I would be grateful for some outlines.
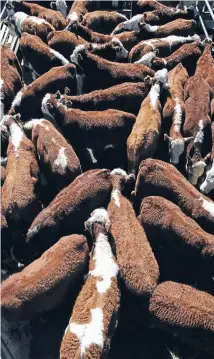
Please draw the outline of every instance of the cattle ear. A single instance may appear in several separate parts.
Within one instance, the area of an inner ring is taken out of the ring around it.
[[[64,92],[64,94],[69,95],[70,95],[70,89],[67,87],[65,87]]]
[[[56,3],[57,2],[51,2],[50,4],[50,8],[54,10],[57,10]]]
[[[188,144],[191,140],[193,140],[194,137],[192,136],[188,137],[185,137],[184,139],[184,143]]]
[[[169,142],[170,140],[170,136],[167,136],[169,135],[165,133],[164,136],[164,141]]]

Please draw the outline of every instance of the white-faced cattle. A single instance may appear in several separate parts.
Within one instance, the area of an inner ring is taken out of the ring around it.
[[[57,0],[50,3],[50,5],[51,9],[59,11],[63,16],[65,18],[66,18],[68,11],[68,7],[65,0]]]
[[[161,104],[159,99],[162,88],[167,88],[168,84],[168,73],[166,69],[161,70],[157,71],[153,79],[153,85],[149,93],[146,98],[142,101],[141,107],[130,135],[127,141],[127,151],[129,167],[129,172],[137,173],[139,164],[143,159],[148,158],[153,156],[157,148],[159,138],[160,134],[161,124]]]
[[[139,221],[142,224],[160,267],[161,281],[168,280],[177,280],[188,284],[195,283],[201,280],[200,284],[205,285],[207,279],[212,277],[214,273],[214,236],[206,232],[192,219],[184,214],[179,207],[162,197],[155,196],[151,196],[143,199],[140,210]],[[191,257],[191,266],[188,265]]]
[[[79,160],[71,145],[70,145],[56,128],[49,121],[42,119],[37,119],[27,122],[24,126],[24,130],[30,130],[32,133],[31,137],[39,158],[39,162],[42,167],[42,171],[45,175],[46,179],[52,182],[54,187],[54,182],[57,189],[61,189],[65,187],[71,183],[77,176],[81,174],[81,168]]]
[[[36,152],[32,142],[27,138],[18,124],[17,124],[12,116],[6,116],[5,121],[9,129],[9,144],[7,152],[7,157],[6,178],[2,190],[2,205],[7,221],[14,224],[19,227],[19,226],[28,224],[29,225],[41,209],[37,196],[37,185],[39,173],[39,169],[36,158]]]
[[[124,182],[130,181],[133,175],[127,175],[126,172],[120,169],[116,169],[111,172],[114,177],[113,180],[113,188],[111,194],[111,199],[108,208],[108,212],[111,224],[110,231],[114,244],[117,260],[122,278],[126,286],[133,294],[147,297],[151,295],[158,282],[159,274],[159,269],[143,228],[142,228],[137,219],[131,204],[128,199],[125,198],[122,193]]]
[[[64,188],[46,208],[42,210],[32,223],[27,234],[27,240],[32,256],[37,256],[43,252],[62,236],[71,233],[81,233],[84,221],[88,218],[91,211],[100,206],[106,206],[109,199],[112,186],[110,172],[104,169],[102,170],[90,170],[77,177],[68,187]]]
[[[9,110],[12,102],[15,96],[20,89],[23,85],[21,76],[22,76],[21,68],[18,60],[16,56],[13,51],[11,51],[8,47],[4,46],[0,46],[1,62],[1,67],[0,90],[0,102],[1,100],[0,109],[0,118],[2,118]]]
[[[148,53],[153,52],[158,49],[158,54],[161,58],[162,57],[170,56],[171,53],[179,48],[182,44],[189,43],[200,40],[199,36],[195,34],[196,35],[190,36],[181,36],[171,35],[164,38],[153,38],[148,40],[144,40],[140,42],[132,48],[129,54],[129,58],[130,62],[134,62],[139,61],[142,57]]]
[[[148,11],[151,11],[156,10],[161,13],[170,12],[176,12],[177,9],[176,8],[167,6],[158,1],[154,0],[140,0],[133,4],[133,12],[136,13],[144,13]],[[178,9],[179,11],[179,8]]]
[[[75,96],[61,95],[60,101],[68,107],[79,108],[77,109],[92,111],[92,110],[101,111],[109,109],[116,109],[127,112],[132,113],[136,115],[138,112],[141,104],[143,100],[147,95],[152,85],[148,82],[137,82],[137,83],[126,82],[119,85],[114,86],[104,90],[96,90],[84,95],[79,96]]]
[[[186,138],[182,137],[182,126],[184,119],[185,112],[184,99],[184,87],[189,77],[187,72],[185,68],[179,63],[174,69],[169,72],[168,81],[169,86],[167,98],[163,110],[163,122],[169,121],[171,123],[169,132],[169,136],[165,133],[164,137],[168,142],[169,150],[170,162],[177,165],[179,163],[180,157],[184,151],[186,143],[192,139],[192,137]]]
[[[70,63],[63,55],[56,51],[52,49],[39,38],[38,36],[25,33],[23,33],[21,37],[20,44],[20,48],[22,52],[23,56],[24,64],[25,68],[32,72],[32,76],[34,80],[38,77],[50,70],[53,67],[62,66]]]
[[[86,13],[94,11],[96,8],[96,2],[95,2],[91,0],[85,0],[81,1],[77,0],[74,0],[71,7],[69,12],[67,16],[67,20],[71,21],[76,20],[82,20],[83,17]]]
[[[83,18],[82,25],[87,27],[93,31],[100,33],[106,34],[110,34],[115,28],[118,24],[127,20],[126,16],[115,11],[92,11],[94,12],[89,12],[85,14]]]
[[[211,126],[212,132],[212,144],[211,161],[211,165],[208,169],[206,173],[206,177],[200,187],[200,191],[203,193],[207,194],[214,189],[214,123],[213,121]]]
[[[41,19],[45,20],[47,22],[53,26],[55,30],[62,30],[66,27],[67,23],[67,22],[60,12],[49,9],[46,8],[35,3],[29,2],[11,0],[7,0],[6,5],[6,7],[9,19],[10,20],[14,18],[15,13],[20,12],[21,12],[34,17],[37,17],[38,21]]]
[[[14,274],[4,281],[1,287],[1,312],[4,318],[10,321],[16,321],[29,320],[38,313],[51,310],[63,301],[69,289],[71,289],[83,275],[87,261],[88,253],[88,247],[85,236],[74,234],[62,238],[54,245],[49,249],[38,259],[34,261],[23,269],[22,272]]]
[[[22,115],[22,121],[26,122],[26,121],[36,117],[38,118],[42,117],[41,107],[41,103],[43,98],[47,93],[52,92],[54,93],[58,90],[63,92],[66,86],[71,90],[72,94],[76,94],[77,83],[76,80],[76,67],[72,64],[62,66],[53,68],[44,74],[34,81],[29,85],[24,87],[18,92],[13,102],[11,107],[10,114],[21,113]]]
[[[160,284],[155,290],[150,301],[149,310],[152,317],[152,321],[156,326],[165,330],[175,335],[180,339],[196,348],[198,348],[213,353],[214,351],[214,323],[213,319],[214,311],[214,297],[206,292],[200,291],[190,286],[183,284],[169,281]]]
[[[214,202],[202,194],[188,182],[184,176],[173,166],[165,162],[154,159],[148,159],[141,162],[135,188],[135,203],[137,208],[139,208],[142,199],[147,196],[154,195],[161,196],[171,201],[180,207],[183,212],[192,218],[207,232],[213,233],[214,223]]]
[[[110,144],[117,148],[124,149],[128,137],[135,122],[135,115],[114,109],[110,109],[103,111],[84,111],[73,108],[69,108],[61,103],[56,99],[56,95],[47,94],[42,101],[42,109],[43,113],[53,117],[57,124],[62,130],[66,138],[76,147],[86,147],[96,149],[101,149]]]
[[[78,67],[82,68],[82,73],[80,76],[79,81],[83,82],[83,92],[89,92],[98,89],[102,89],[106,88],[125,82],[132,82],[143,81],[146,75],[153,77],[155,72],[146,66],[138,64],[128,64],[116,63],[106,60],[94,55],[87,51],[84,45],[79,45],[74,51],[71,57],[71,62],[75,63]]]
[[[101,359],[108,354],[111,340],[117,326],[120,303],[120,292],[118,284],[118,266],[112,252],[108,239],[108,234],[110,223],[106,209],[100,208],[92,212],[91,216],[85,225],[92,235],[94,243],[90,260],[88,277],[77,298],[72,312],[72,316],[67,327],[61,344],[60,353],[60,359],[91,358]]]

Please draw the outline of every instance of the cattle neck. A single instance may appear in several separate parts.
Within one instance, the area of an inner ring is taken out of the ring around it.
[[[66,30],[73,32],[73,30],[75,34],[82,37],[85,40],[89,42],[93,41],[92,40],[91,31],[86,27],[76,22],[73,22],[69,24],[65,30],[68,29]]]

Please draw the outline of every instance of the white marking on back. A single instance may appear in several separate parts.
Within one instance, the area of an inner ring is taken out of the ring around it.
[[[57,51],[53,50],[54,49],[49,48],[50,52],[55,55],[55,57],[59,59],[62,63],[64,65],[69,64],[69,61],[61,54]]]
[[[54,160],[54,165],[59,166],[61,166],[63,171],[65,172],[65,170],[68,164],[67,159],[65,152],[65,147],[61,147],[59,151],[58,155],[55,161]]]
[[[151,26],[153,25],[145,24],[144,29],[149,32],[154,32],[158,30],[159,26],[155,25]]]
[[[16,123],[12,123],[9,128],[11,139],[11,143],[12,143],[14,147],[14,151],[16,152],[16,158],[18,155],[18,150],[21,142],[24,135],[22,130],[21,129]]]
[[[50,23],[43,19],[39,18],[35,16],[29,16],[29,20],[33,21],[32,22],[37,24],[38,25],[45,24],[49,26],[50,26]]]
[[[11,107],[14,108],[17,106],[18,107],[21,103],[22,98],[24,91],[24,89],[21,89],[16,95],[12,103]]]
[[[153,47],[153,51],[156,48],[155,43],[158,43],[163,41],[169,44],[170,48],[171,48],[172,45],[184,44],[185,43],[192,42],[198,40],[200,40],[200,37],[196,34],[192,36],[189,36],[185,37],[181,36],[171,35],[167,37],[163,38],[151,39],[143,41],[143,43],[149,45]]]
[[[27,19],[28,17],[29,19],[29,15],[28,15],[23,12],[17,12],[14,14],[14,18],[15,24],[20,34],[21,34],[22,30],[22,25],[23,21]]]
[[[90,322],[85,324],[81,324],[71,323],[69,326],[69,330],[76,335],[80,342],[80,347],[81,347],[80,351],[81,357],[82,358],[86,350],[93,344],[98,345],[102,350],[104,345],[103,329],[104,331],[103,318],[103,312],[101,308],[90,309],[91,315],[91,320]]]
[[[201,196],[199,199],[201,202],[202,200],[202,206],[213,218],[214,216],[214,202],[210,201],[209,201],[205,199]]]
[[[119,195],[122,193],[117,189],[116,189],[112,191],[111,196],[111,197],[114,201],[117,206],[120,207],[120,202]]]
[[[147,66],[151,68],[152,64],[152,60],[156,57],[156,54],[155,53],[151,51],[152,52],[149,52],[142,56],[140,60],[133,62],[137,64],[142,64]]]
[[[136,31],[140,30],[139,24],[141,20],[143,15],[141,14],[139,14],[132,17],[132,18],[117,25],[115,29],[113,30],[112,35],[114,35],[118,30],[123,29],[124,31],[128,30],[129,31]]]
[[[155,111],[157,103],[157,102],[159,98],[160,94],[160,85],[161,84],[157,83],[153,85],[149,93],[150,101],[152,106]]]
[[[203,120],[200,120],[199,123],[199,129],[195,137],[194,142],[195,143],[203,143],[204,137],[204,127]]]
[[[48,128],[47,124],[44,124],[45,119],[32,119],[32,120],[27,122],[27,123],[24,124],[24,129],[29,130],[34,129],[32,128],[38,125],[42,126],[43,127],[48,131],[49,131],[49,126]]]
[[[182,109],[178,99],[177,98],[176,96],[175,100],[176,104],[174,110],[173,123],[174,127],[174,131],[178,133],[180,133],[182,121]]]

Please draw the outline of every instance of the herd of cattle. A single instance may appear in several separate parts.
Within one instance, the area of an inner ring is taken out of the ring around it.
[[[142,304],[142,312],[137,314],[148,328],[166,333],[189,348],[194,358],[206,359],[214,354],[214,174],[214,64],[212,40],[202,41],[198,34],[197,17],[191,7],[170,7],[158,1],[140,0],[133,7],[133,16],[130,20],[116,11],[96,10],[96,1],[74,1],[69,11],[64,0],[53,1],[50,8],[30,2],[7,0],[6,7],[8,16],[6,20],[11,32],[19,36],[23,63],[22,67],[17,57],[7,46],[1,46],[1,185],[2,275],[4,279],[1,286],[1,309],[3,318],[11,324],[29,320],[62,304],[79,284],[79,290],[60,344],[60,359],[95,359],[107,357],[116,328],[129,314],[119,307],[125,297],[131,295],[130,311],[136,297]],[[174,354],[169,350],[167,358],[175,358]],[[30,79],[28,84],[24,83],[25,77]]]

